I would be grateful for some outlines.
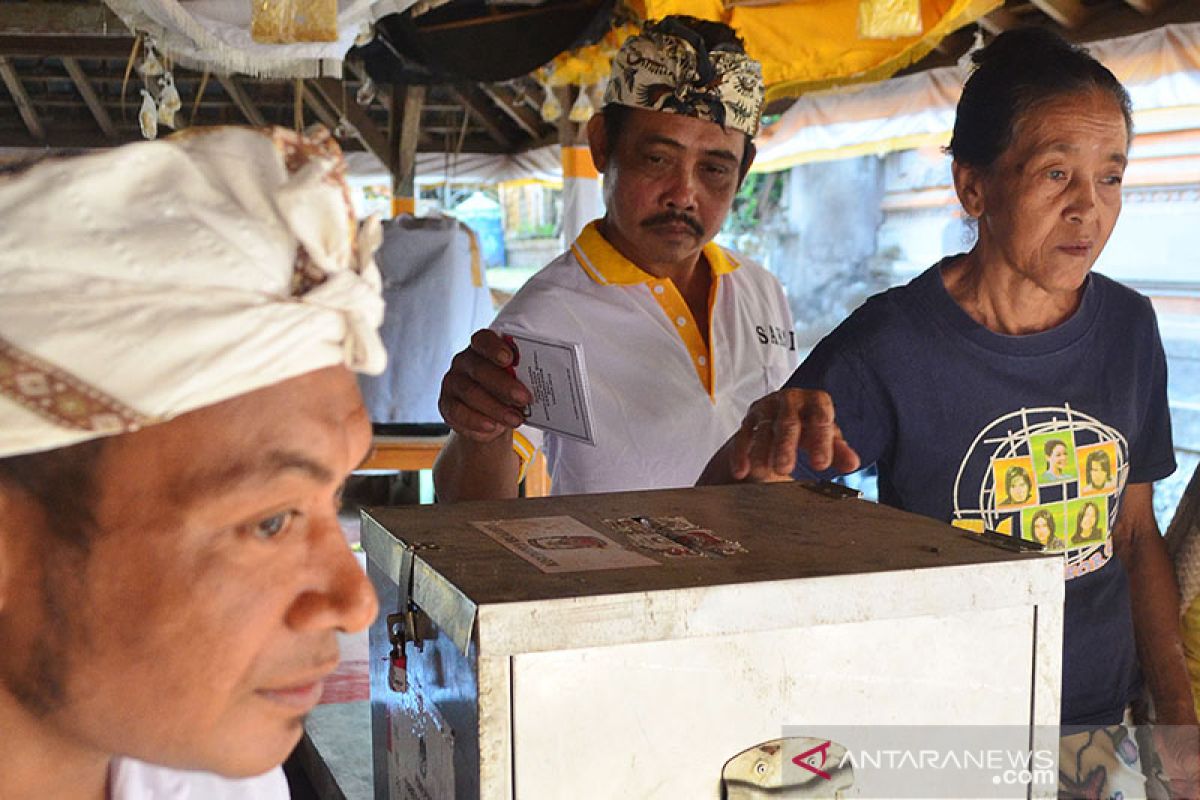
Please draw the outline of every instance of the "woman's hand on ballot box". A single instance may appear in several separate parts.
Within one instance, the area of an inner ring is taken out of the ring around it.
[[[453,358],[450,369],[443,378],[438,404],[439,410],[447,424],[458,434],[476,442],[489,442],[520,426],[524,420],[521,410],[532,402],[532,394],[516,377],[513,368],[517,357],[512,348],[494,331],[483,329],[473,333],[470,345]]]
[[[818,390],[788,388],[780,390],[760,399],[751,405],[739,429],[713,457],[698,480],[699,485],[738,482],[773,482],[791,480],[799,449],[804,450],[813,469],[819,471],[831,468],[840,473],[849,473],[859,468],[860,458],[844,439],[835,419],[834,406],[828,393]]]

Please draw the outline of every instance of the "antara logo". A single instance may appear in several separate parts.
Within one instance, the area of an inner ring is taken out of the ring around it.
[[[825,780],[831,780],[831,775],[822,769],[828,757],[828,751],[832,742],[828,740],[823,743],[804,752],[794,757],[791,761],[798,766],[810,771]],[[819,752],[819,762],[816,760]]]
[[[792,352],[796,349],[794,330],[788,330],[774,325],[760,326],[755,327],[757,337],[761,344],[771,344],[785,347]]]

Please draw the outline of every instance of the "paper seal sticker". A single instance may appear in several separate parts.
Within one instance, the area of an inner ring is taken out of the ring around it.
[[[710,556],[721,557],[749,552],[739,543],[716,536],[711,530],[699,528],[696,524],[681,516],[661,517],[635,516],[603,520],[612,531],[625,535],[635,547],[652,550],[670,557],[685,557]]]
[[[470,524],[513,553],[532,564],[545,573],[574,572],[660,565],[657,561],[627,549],[612,539],[569,516],[552,516],[535,518],[477,521]]]

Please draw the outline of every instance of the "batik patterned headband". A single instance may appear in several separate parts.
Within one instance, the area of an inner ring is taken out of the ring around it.
[[[647,25],[640,34],[627,40],[613,60],[612,74],[605,95],[605,102],[649,110],[680,114],[712,122],[754,136],[758,130],[764,95],[761,65],[745,54],[721,44],[709,51],[700,35],[686,26],[669,19]]]

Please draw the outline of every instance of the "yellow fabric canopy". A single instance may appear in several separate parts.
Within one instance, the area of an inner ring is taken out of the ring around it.
[[[630,4],[648,20],[674,14],[684,14],[727,23],[744,39],[748,53],[763,64],[767,102],[828,87],[883,79],[925,56],[944,36],[1001,6],[1004,0],[794,0],[766,5],[727,6],[720,0],[636,0]],[[919,27],[917,35],[888,38],[864,38],[864,25],[886,31],[890,23],[892,29]],[[920,26],[916,26],[915,12],[919,2]]]

